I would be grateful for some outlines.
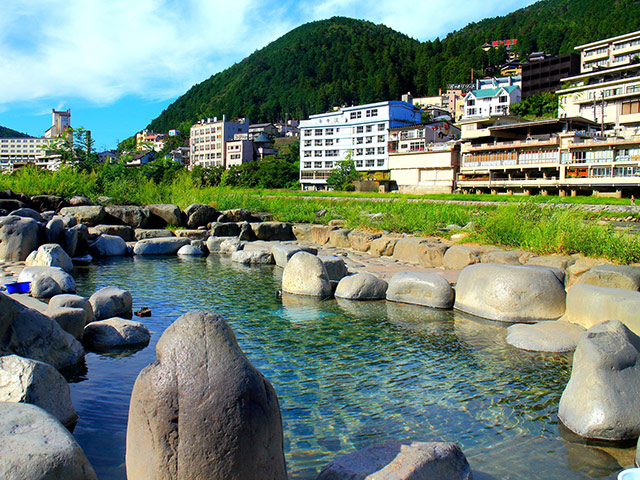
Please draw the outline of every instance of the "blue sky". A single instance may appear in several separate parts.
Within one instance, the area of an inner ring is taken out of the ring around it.
[[[338,15],[364,19],[383,24],[422,41],[441,37],[473,21],[505,14],[535,2],[523,0],[443,1],[390,0],[366,1],[359,0],[273,1],[237,0],[233,2],[213,0],[3,0],[0,17],[0,125],[36,136],[41,136],[51,123],[51,109],[71,109],[71,125],[92,130],[97,150],[115,147],[117,142],[141,130],[166,107],[193,85],[230,66],[301,24]]]

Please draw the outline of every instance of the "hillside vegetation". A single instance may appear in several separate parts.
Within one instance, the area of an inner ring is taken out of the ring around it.
[[[160,132],[207,117],[226,115],[230,117],[247,116],[253,123],[306,117],[311,114],[324,112],[335,106],[399,99],[402,93],[411,92],[415,95],[435,95],[449,83],[466,83],[471,81],[471,71],[475,76],[487,74],[500,55],[496,51],[484,52],[480,47],[483,43],[501,39],[518,38],[517,51],[523,55],[539,49],[551,54],[571,52],[576,45],[640,29],[640,2],[629,0],[544,0],[506,15],[473,23],[441,40],[420,42],[385,26],[364,21],[340,17],[305,24],[295,29],[231,67],[194,86],[150,123],[149,129]]]
[[[6,127],[0,126],[0,138],[25,138],[29,137],[28,135],[17,131]]]

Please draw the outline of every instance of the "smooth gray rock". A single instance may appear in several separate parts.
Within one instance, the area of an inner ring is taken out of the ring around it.
[[[317,257],[320,259],[327,272],[328,277],[330,281],[334,282],[338,282],[345,276],[349,275],[349,271],[343,259],[339,257],[331,255],[318,255]]]
[[[264,265],[273,264],[274,260],[272,255],[270,251],[264,250],[247,250],[245,249],[243,250],[236,251],[231,254],[231,261],[237,263],[245,264]]]
[[[481,263],[488,263],[503,264],[518,265],[524,262],[519,261],[525,254],[525,252],[517,250],[512,251],[498,250],[494,250],[496,251],[491,251],[481,254],[480,259]]]
[[[253,241],[257,240],[250,223],[245,221],[240,224],[240,232],[238,236],[239,240],[247,242]]]
[[[63,222],[65,228],[71,228],[79,224],[77,220],[74,216],[68,215],[59,215],[60,218],[62,218]]]
[[[144,207],[129,205],[109,205],[105,207],[105,211],[107,218],[111,217],[119,223],[135,228],[145,228],[149,226],[151,213],[149,209]]]
[[[105,209],[101,206],[75,206],[73,207],[65,207],[60,210],[60,214],[64,216],[71,215],[69,216],[74,216],[79,223],[89,226],[95,226],[101,223],[105,216]]]
[[[59,216],[55,216],[48,221],[45,227],[46,243],[56,243],[64,246],[64,227],[63,217]]]
[[[640,292],[624,289],[611,288],[582,283],[578,283],[569,288],[566,299],[566,312],[562,319],[582,326],[587,329],[602,321],[611,320],[619,320],[635,333],[640,336]]]
[[[175,237],[174,233],[170,230],[166,229],[135,229],[134,236],[135,240],[139,241],[144,239],[155,238],[160,238]]]
[[[368,273],[359,273],[347,276],[342,278],[339,282],[334,293],[335,297],[352,300],[377,300],[385,298],[388,285],[386,281]]]
[[[221,212],[227,218],[229,222],[254,222],[258,220],[248,209],[241,208],[237,209],[226,210]]]
[[[107,319],[93,322],[84,327],[83,344],[92,350],[103,351],[114,348],[141,345],[148,345],[150,338],[150,333],[147,327],[141,322],[124,319],[117,317]]]
[[[562,275],[557,270],[546,267],[541,267],[518,265],[476,264],[464,268],[459,275],[456,286],[455,308],[461,311],[489,319],[510,322],[533,322],[558,319],[565,312],[565,293]]]
[[[244,249],[244,244],[239,238],[229,237],[222,237],[226,238],[219,244],[218,251],[220,254],[230,255],[234,252]],[[216,236],[211,238],[217,238]],[[209,243],[206,244],[209,246]]]
[[[73,206],[88,206],[92,205],[90,199],[84,196],[81,196],[77,195],[72,197],[69,201],[70,205]]]
[[[134,248],[134,255],[167,255],[176,254],[177,252],[182,246],[190,244],[190,239],[185,237],[171,237],[167,238],[151,238],[138,241]]]
[[[219,237],[238,237],[241,231],[241,227],[236,223],[231,223],[227,222],[225,223],[217,222],[213,222],[209,224],[209,229],[212,236]]]
[[[343,228],[337,228],[329,232],[329,246],[335,248],[341,248],[346,249],[351,248],[351,244],[349,239],[349,235],[352,231],[351,229]]]
[[[35,210],[30,208],[22,207],[24,208],[17,209],[11,212],[9,215],[22,217],[27,218],[31,218],[43,224],[44,220],[41,214]]]
[[[564,425],[579,436],[591,439],[618,441],[636,439],[640,434],[640,409],[637,402],[640,397],[640,338],[618,321],[606,321],[591,327],[582,337],[574,354],[571,377],[560,400],[558,418]]]
[[[622,265],[599,265],[593,267],[581,276],[580,283],[584,283],[598,286],[631,290],[640,291],[640,267],[636,266]]]
[[[84,351],[80,343],[61,328],[59,324],[47,316],[35,310],[28,308],[6,295],[0,293],[0,331],[4,333],[0,337],[0,355],[7,355],[14,354],[47,363],[58,369],[68,366],[77,364],[84,356]]]
[[[394,302],[404,303],[444,309],[449,309],[453,306],[454,298],[454,290],[446,279],[439,275],[419,272],[399,272],[391,277],[386,295],[387,300]]]
[[[114,235],[102,234],[93,242],[89,244],[89,251],[92,256],[119,256],[126,255],[127,251],[126,242],[119,236]]]
[[[31,197],[31,203],[34,209],[40,212],[54,211],[58,211],[59,209],[64,207],[66,203],[62,197],[57,195],[36,195]]]
[[[300,251],[305,251],[312,254],[316,255],[318,250],[314,247],[303,246],[288,244],[276,244],[271,246],[271,254],[273,255],[275,263],[277,266],[284,268],[292,256],[296,253]]]
[[[54,320],[67,332],[80,341],[82,338],[83,332],[85,325],[85,312],[83,308],[65,307],[57,307],[49,305],[45,313],[48,316]]]
[[[30,293],[34,298],[41,299],[45,299],[62,293],[62,290],[60,286],[52,277],[44,276],[39,276],[34,279],[31,283],[30,288]]]
[[[128,479],[174,479],[203,478],[234,480],[286,480],[287,476],[284,458],[282,424],[277,397],[271,385],[247,359],[239,348],[234,334],[222,317],[205,311],[192,311],[182,316],[166,329],[156,347],[157,361],[142,370],[136,380],[131,397],[127,435],[126,467]]]
[[[322,261],[318,257],[307,252],[299,252],[293,255],[283,270],[282,287],[283,292],[300,295],[305,295],[323,297],[331,296],[332,289],[327,271]]]
[[[370,446],[347,455],[341,456],[322,469],[316,480],[449,480],[472,480],[472,475],[470,467],[462,451],[458,445],[451,443],[398,441]]]
[[[187,218],[186,223],[186,227],[194,229],[201,226],[206,226],[211,222],[216,220],[218,213],[214,208],[208,205],[195,203],[188,206],[184,211]]]
[[[70,272],[73,268],[73,263],[71,258],[59,244],[44,244],[39,247],[26,258],[25,265],[30,266],[41,266],[58,267],[68,272]]]
[[[178,205],[168,204],[151,204],[146,207],[150,211],[152,222],[162,226],[170,225],[175,226],[184,226],[184,216]]]
[[[220,247],[222,243],[226,240],[228,240],[224,237],[215,237],[211,236],[207,239],[206,244],[210,254],[212,254],[221,253]]]
[[[190,244],[189,245],[185,245],[183,246],[178,250],[177,255],[182,256],[204,256],[204,252],[200,249]]]
[[[561,256],[552,255],[548,256],[543,256],[531,257],[527,262],[528,265],[533,265],[549,267],[556,268],[561,270],[565,270],[569,267],[575,263],[576,259],[572,257],[568,256]]]
[[[101,224],[91,228],[97,230],[101,234],[110,235],[120,237],[123,241],[128,242],[134,240],[134,230],[131,226],[125,225],[109,225]]]
[[[29,266],[24,268],[18,276],[18,282],[32,282],[32,287],[34,281],[39,278],[47,277],[52,279],[60,288],[60,293],[74,293],[76,288],[74,279],[71,275],[59,267],[37,266]]]
[[[445,269],[460,270],[471,264],[479,263],[481,258],[482,253],[476,248],[468,246],[457,245],[453,245],[446,250],[443,259],[443,266]]]
[[[48,308],[64,307],[79,308],[83,309],[84,315],[85,325],[91,322],[95,319],[92,307],[88,299],[78,295],[70,294],[63,294],[52,297],[49,301]]]
[[[585,330],[584,328],[578,325],[559,320],[553,321],[540,322],[535,324],[515,324],[510,326],[507,330],[506,342],[515,347],[528,351],[559,352],[567,352],[575,350],[577,344]]]
[[[82,450],[68,430],[53,416],[37,406],[23,403],[0,402],[0,461],[0,478],[8,480],[97,480],[96,475]]]
[[[43,409],[55,417],[65,426],[71,426],[77,421],[78,416],[73,406],[70,396],[70,388],[65,378],[51,365],[38,361],[14,355],[0,356],[0,402],[26,403],[35,405]]]
[[[131,318],[132,314],[132,296],[130,292],[114,286],[102,288],[89,297],[89,301],[93,309],[94,315],[96,320],[101,320],[116,317],[122,317]]]
[[[30,253],[38,248],[39,234],[39,225],[34,219],[15,216],[0,217],[0,260],[9,261],[24,261]]]
[[[258,240],[275,241],[280,241],[295,240],[292,229],[292,223],[270,221],[265,222],[259,222],[250,224],[255,236]]]

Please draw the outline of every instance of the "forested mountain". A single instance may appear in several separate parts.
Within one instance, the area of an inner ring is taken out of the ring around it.
[[[399,99],[402,93],[410,91],[416,96],[434,95],[449,83],[469,83],[472,75],[483,75],[491,64],[496,52],[484,52],[480,47],[484,42],[518,37],[517,50],[521,55],[540,50],[553,54],[571,52],[574,46],[640,29],[640,2],[632,0],[543,0],[507,15],[470,24],[460,31],[450,33],[446,38],[422,43],[385,26],[348,18],[337,17],[300,26],[231,67],[194,86],[148,125],[153,131],[160,132],[212,116],[249,117],[252,123],[290,118],[304,118],[311,114],[324,112],[333,106]]]
[[[29,137],[29,136],[23,133],[13,130],[12,129],[0,126],[0,138],[24,138]]]

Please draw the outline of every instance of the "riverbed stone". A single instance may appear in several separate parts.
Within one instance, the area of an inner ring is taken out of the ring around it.
[[[627,265],[599,265],[592,268],[581,276],[580,282],[604,287],[624,289],[640,291],[640,267]]]
[[[310,253],[316,255],[318,251],[315,247],[290,244],[283,244],[279,243],[271,246],[271,253],[273,256],[275,264],[280,267],[284,268],[292,256],[296,253],[300,251],[305,251]]]
[[[379,300],[385,298],[388,285],[386,281],[368,273],[363,272],[343,277],[339,282],[335,291],[334,297],[352,300]]]
[[[292,231],[297,241],[302,242],[313,242],[312,234],[312,230],[313,226],[310,224],[302,224],[298,223],[292,225]]]
[[[225,211],[220,212],[225,216],[229,222],[236,222],[234,223],[243,222],[254,222],[258,220],[258,217],[254,216],[248,209],[241,208],[237,209],[223,210]]]
[[[619,320],[635,333],[640,335],[640,292],[624,289],[609,288],[585,283],[578,283],[569,288],[566,299],[566,312],[562,319],[577,324],[585,328],[589,328],[600,322],[608,320]]]
[[[0,339],[0,355],[7,355],[14,354],[47,363],[58,369],[78,363],[84,357],[84,351],[80,343],[61,328],[59,324],[44,314],[25,306],[6,295],[0,293],[0,331],[4,332]]]
[[[83,308],[69,307],[56,307],[49,306],[44,313],[55,321],[67,332],[80,341],[82,338],[83,332],[85,325],[85,312]]]
[[[205,229],[176,229],[174,232],[176,236],[180,238],[187,238],[191,240],[206,240],[209,236],[209,232]]]
[[[453,245],[446,250],[443,259],[443,267],[446,269],[457,270],[461,270],[467,266],[480,262],[481,256],[481,252],[477,249],[471,246]]]
[[[570,266],[574,264],[576,260],[576,258],[570,256],[550,255],[548,256],[536,256],[532,257],[527,261],[527,265],[534,265],[550,267],[565,270]]]
[[[495,250],[493,251],[489,251],[481,254],[480,261],[483,263],[505,264],[512,265],[519,265],[527,262],[522,262],[521,260],[525,252],[518,250]]]
[[[209,224],[209,229],[212,236],[223,237],[236,237],[240,235],[241,227],[237,223],[225,222],[213,222]]]
[[[84,453],[71,434],[54,416],[37,406],[24,403],[0,402],[0,461],[0,478],[7,480],[22,480],[26,479],[51,480],[97,480],[96,475]]]
[[[92,322],[85,327],[82,339],[83,343],[87,348],[97,351],[107,351],[114,348],[130,347],[144,345],[148,345],[150,338],[150,333],[147,327],[141,322],[115,317]]]
[[[331,295],[332,289],[324,263],[318,257],[307,252],[298,252],[292,256],[284,269],[282,280],[282,290],[287,293],[322,297],[327,297]]]
[[[30,287],[30,293],[34,298],[41,299],[45,299],[62,293],[62,290],[60,286],[52,277],[44,276],[40,276],[31,281]]]
[[[350,273],[346,264],[343,258],[333,255],[318,255],[326,270],[328,277],[331,282],[339,282],[342,278],[346,276]]]
[[[24,207],[15,210],[10,213],[10,215],[15,216],[26,218],[30,218],[37,221],[37,222],[44,223],[44,220],[41,214],[37,211],[30,208]]]
[[[380,237],[375,239],[371,243],[369,250],[369,254],[376,257],[387,256],[392,256],[394,252],[395,246],[399,238],[384,235]]]
[[[224,239],[219,245],[219,253],[226,255],[231,255],[233,252],[241,250],[244,248],[244,244],[239,238],[231,237],[223,237]]]
[[[256,240],[256,236],[249,222],[245,221],[240,224],[240,232],[238,236],[239,240],[246,242],[251,242]]]
[[[572,265],[568,266],[565,272],[566,273],[565,282],[565,287],[567,290],[576,283],[579,283],[582,276],[592,268],[598,265],[606,264],[606,260],[583,257],[579,257]]]
[[[381,234],[360,230],[354,230],[349,233],[348,238],[350,243],[350,247],[354,250],[362,252],[367,252],[370,248],[373,241],[381,237]]]
[[[33,287],[33,283],[40,278],[51,278],[60,288],[60,293],[74,293],[76,288],[75,282],[72,276],[61,268],[50,266],[27,266],[22,270],[18,276],[18,282],[31,282]]]
[[[191,244],[187,245],[185,245],[180,248],[177,253],[178,256],[204,256],[204,253],[205,254],[203,250]]]
[[[64,246],[64,227],[63,217],[55,215],[48,221],[45,227],[45,235],[47,243],[56,243]]]
[[[134,229],[134,236],[135,240],[139,241],[144,239],[153,238],[164,238],[171,237],[175,236],[171,230],[165,229]]]
[[[231,261],[236,263],[258,265],[264,265],[273,264],[274,262],[273,256],[270,251],[264,249],[256,250],[250,250],[245,249],[236,251],[231,254]]]
[[[336,228],[329,232],[329,239],[328,246],[335,248],[350,248],[351,244],[349,240],[349,235],[352,230],[345,228]]]
[[[31,203],[33,208],[39,212],[56,211],[68,205],[62,197],[57,195],[48,195],[44,194],[42,195],[35,195],[31,197]]]
[[[71,426],[77,421],[78,416],[73,406],[70,396],[70,388],[65,378],[51,365],[38,361],[14,355],[0,356],[0,402],[9,402],[33,404],[43,409],[55,417],[65,426]]]
[[[151,220],[151,213],[149,208],[132,205],[107,205],[105,208],[106,220],[111,220],[106,223],[112,223],[128,225],[133,228],[146,228],[150,226]]]
[[[640,434],[640,410],[637,402],[640,397],[640,338],[617,320],[602,322],[593,326],[581,337],[573,358],[571,377],[562,395],[559,406],[558,418],[564,425],[579,436],[590,439],[617,441],[636,439]]]
[[[134,239],[134,230],[131,226],[127,225],[109,225],[101,224],[91,228],[93,228],[98,231],[102,234],[117,236],[121,238],[126,242],[133,241]]]
[[[453,306],[454,298],[454,293],[453,289],[447,280],[441,276],[436,274],[419,272],[410,272],[406,271],[397,273],[391,277],[386,295],[386,299],[393,302],[405,303],[424,306],[434,308],[449,309]]]
[[[132,318],[132,296],[130,292],[114,286],[111,286],[100,289],[88,298],[93,310],[95,319],[100,320],[116,317],[121,317]]]
[[[69,294],[61,294],[50,298],[48,308],[64,307],[79,308],[83,309],[85,325],[89,323],[95,319],[92,306],[88,299],[79,295]]]
[[[77,195],[70,198],[69,203],[72,206],[87,206],[92,205],[92,203],[90,199],[84,196]]]
[[[283,450],[283,431],[277,396],[272,386],[249,361],[241,351],[232,330],[221,316],[205,311],[191,311],[182,316],[166,329],[156,347],[157,361],[142,370],[135,383],[131,398],[127,431],[126,465],[128,478],[180,479],[201,478],[236,480],[286,480],[287,476]]]
[[[25,261],[25,266],[48,266],[59,267],[68,272],[70,272],[73,268],[73,263],[70,257],[59,244],[43,244],[30,254]]]
[[[439,267],[443,265],[444,257],[449,246],[435,239],[424,237],[403,237],[398,240],[395,245],[393,254],[393,258],[400,262],[431,267]]]
[[[534,324],[517,324],[510,326],[507,330],[506,342],[517,348],[529,351],[537,351],[558,353],[571,351],[575,350],[578,342],[585,330],[584,328],[578,325],[559,320],[542,322]]]
[[[121,256],[127,254],[127,248],[125,240],[119,236],[106,234],[102,234],[93,242],[89,244],[89,251],[92,256]]]
[[[147,209],[151,212],[151,222],[163,227],[169,225],[176,226],[180,226],[184,225],[184,215],[178,206],[173,204],[153,204],[147,205]]]
[[[292,224],[287,222],[267,221],[263,222],[258,222],[250,223],[252,229],[255,235],[258,240],[275,241],[284,241],[295,240],[292,229]]]
[[[141,240],[137,242],[133,250],[135,255],[169,255],[176,254],[177,252],[182,246],[190,244],[190,239],[186,237],[168,237],[166,238],[150,238]]]
[[[403,441],[395,441],[370,446],[347,455],[339,456],[323,469],[316,480],[366,480],[373,479],[406,480],[430,479],[437,480],[469,480],[473,478],[470,466],[459,446],[451,443]]]
[[[37,249],[39,240],[39,225],[34,219],[15,216],[11,216],[0,217],[0,260],[5,261],[24,261],[31,252]]]
[[[82,256],[88,253],[88,226],[81,224],[65,229],[65,251],[72,257]]]
[[[218,213],[212,206],[196,203],[195,203],[188,206],[184,211],[186,218],[186,226],[190,229],[194,229],[201,226],[205,226],[217,219]]]
[[[490,319],[508,322],[533,322],[558,319],[565,311],[565,294],[563,276],[557,269],[524,265],[503,265],[478,263],[464,268],[457,279],[455,308],[463,312]]]
[[[101,206],[75,206],[73,207],[65,207],[60,210],[60,215],[70,215],[75,217],[78,222],[88,226],[95,226],[101,223],[105,216],[105,209]]]
[[[335,230],[338,227],[323,225],[313,225],[311,231],[311,236],[313,243],[320,244],[318,245],[323,245],[329,242],[330,236],[331,231]]]

